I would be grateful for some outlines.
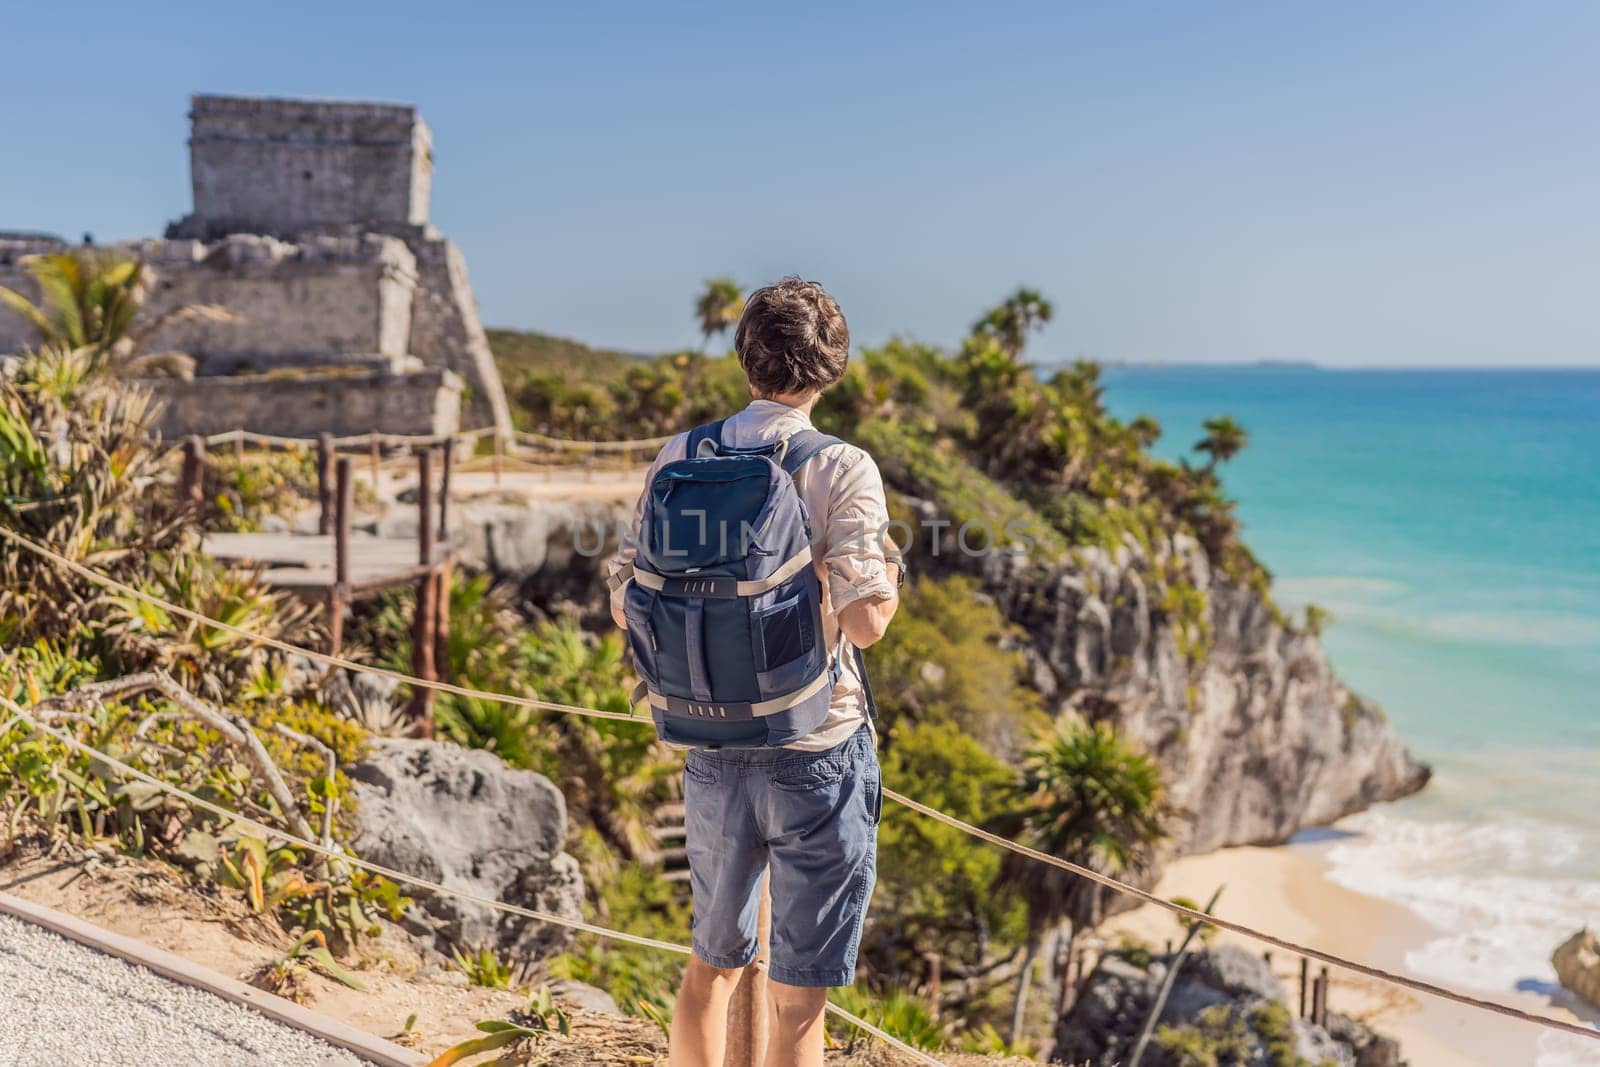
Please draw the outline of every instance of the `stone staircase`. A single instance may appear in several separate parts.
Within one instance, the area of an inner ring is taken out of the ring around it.
[[[663,805],[659,808],[657,825],[652,830],[656,849],[654,857],[661,867],[665,881],[680,885],[686,894],[690,876],[685,839],[685,807],[682,802]]]

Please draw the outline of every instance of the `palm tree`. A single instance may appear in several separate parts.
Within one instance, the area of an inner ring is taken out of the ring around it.
[[[235,321],[236,315],[216,305],[188,304],[175,307],[147,320],[136,322],[145,289],[143,263],[108,252],[85,249],[28,256],[23,262],[38,286],[42,297],[37,305],[15,290],[0,286],[0,302],[34,326],[43,347],[89,353],[94,368],[114,362],[129,366],[141,355],[145,343],[164,326],[187,319]]]
[[[1052,320],[1054,306],[1037,291],[1023,287],[1019,289],[999,305],[989,311],[974,324],[972,333],[994,338],[1013,358],[1020,354],[1029,332]]]
[[[0,286],[0,300],[36,328],[44,345],[62,349],[93,349],[103,351],[125,334],[139,306],[141,266],[132,260],[121,260],[101,252],[77,251],[35,255],[22,261],[41,290],[41,303],[37,306],[15,291]]]
[[[1108,875],[1122,876],[1148,865],[1154,845],[1165,836],[1167,810],[1159,768],[1150,757],[1119,736],[1107,722],[1088,723],[1075,715],[1064,717],[1027,752],[1014,793],[1018,806],[996,822],[1000,832],[1020,838],[1036,849]],[[1106,889],[1085,878],[1014,853],[1007,853],[995,884],[1018,891],[1027,907],[1028,938],[1013,1007],[1011,1043],[1021,1040],[1032,968],[1045,934],[1065,921],[1068,925],[1068,944],[1099,920]]]
[[[1195,444],[1194,449],[1208,454],[1209,460],[1205,470],[1211,473],[1219,463],[1228,461],[1245,448],[1248,442],[1248,433],[1229,415],[1203,421],[1202,426],[1208,436]]]
[[[744,296],[742,288],[733,280],[725,275],[705,280],[703,289],[695,304],[695,314],[699,321],[703,336],[702,353],[708,347],[712,336],[725,332],[737,322],[743,310]]]
[[[1149,415],[1141,414],[1132,419],[1127,425],[1127,431],[1138,449],[1147,449],[1157,441],[1161,434],[1161,427],[1158,421]]]

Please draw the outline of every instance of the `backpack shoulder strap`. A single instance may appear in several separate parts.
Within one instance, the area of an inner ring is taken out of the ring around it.
[[[687,442],[687,458],[694,459],[699,455],[701,442],[708,440],[712,442],[714,447],[720,448],[722,431],[725,420],[720,419],[713,422],[700,425],[690,431]]]
[[[786,440],[786,447],[781,466],[792,478],[801,467],[823,449],[843,443],[841,439],[820,432],[811,427],[791,434]]]

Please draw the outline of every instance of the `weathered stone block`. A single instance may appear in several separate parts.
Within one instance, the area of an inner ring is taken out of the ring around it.
[[[431,134],[413,107],[393,104],[248,98],[198,95],[192,99],[190,153],[195,212],[175,229],[181,235],[208,238],[241,232],[291,236],[304,230],[345,225],[423,225],[427,223],[432,164]]]
[[[449,371],[430,369],[407,373],[309,374],[289,377],[198,377],[192,380],[153,379],[146,382],[165,403],[158,427],[167,441],[192,433],[207,435],[237,429],[305,438],[326,431],[338,436],[376,432],[420,435],[454,433],[459,430],[461,381]]]

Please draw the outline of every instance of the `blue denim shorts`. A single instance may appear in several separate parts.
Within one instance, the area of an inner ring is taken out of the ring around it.
[[[749,964],[756,954],[759,887],[763,870],[770,867],[772,906],[770,977],[791,986],[832,987],[854,984],[857,951],[875,878],[876,836],[882,801],[880,772],[871,731],[866,726],[827,752],[808,753],[782,749],[693,750],[685,764],[686,835],[693,894],[693,952],[716,967],[737,968]]]

